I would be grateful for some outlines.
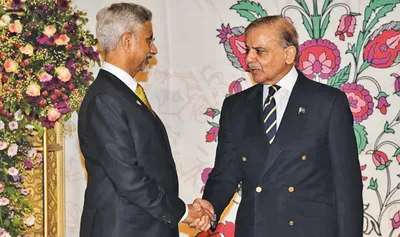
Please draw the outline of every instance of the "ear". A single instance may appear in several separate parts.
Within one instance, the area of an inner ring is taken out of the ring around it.
[[[125,32],[122,36],[120,42],[121,47],[125,52],[130,53],[135,42],[135,39],[132,33],[128,32]]]
[[[285,49],[285,60],[286,64],[293,64],[295,60],[296,52],[297,51],[295,47],[294,46],[290,46]]]

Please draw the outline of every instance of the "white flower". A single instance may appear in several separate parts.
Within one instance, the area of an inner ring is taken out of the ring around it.
[[[1,19],[3,22],[7,24],[10,23],[11,19],[11,17],[7,14],[6,14],[2,16]]]
[[[23,119],[23,116],[21,110],[17,110],[19,111],[16,111],[14,115],[14,119],[17,121],[19,121]]]
[[[13,130],[18,129],[18,123],[14,121],[10,122],[9,121],[9,126],[10,130]]]
[[[12,167],[8,169],[8,173],[10,176],[14,176],[18,175],[19,171],[14,167]]]
[[[3,150],[7,148],[7,143],[3,141],[0,141],[0,150]]]
[[[0,198],[0,206],[5,206],[9,204],[9,199],[8,199],[4,197],[2,198]]]
[[[12,157],[16,155],[17,155],[18,149],[18,145],[16,144],[12,144],[8,149],[8,156]]]
[[[30,216],[26,219],[25,219],[24,223],[29,227],[34,225],[35,223],[35,217],[32,215]]]
[[[4,230],[6,229],[1,229],[0,227],[0,237],[11,237],[11,235],[6,231]]]
[[[34,148],[33,148],[28,151],[28,155],[26,155],[30,158],[32,158],[36,157],[37,153],[37,150]]]
[[[0,121],[0,130],[4,129],[5,124],[4,123],[1,119]]]
[[[30,130],[34,129],[34,126],[30,124],[29,124],[24,127],[29,130]]]

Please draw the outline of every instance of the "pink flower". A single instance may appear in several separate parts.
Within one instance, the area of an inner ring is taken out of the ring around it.
[[[10,24],[9,25],[8,30],[13,33],[17,33],[18,34],[22,32],[22,25],[20,21],[21,20],[18,20],[14,21],[14,23]]]
[[[0,130],[4,129],[4,122],[0,120]]]
[[[29,190],[27,189],[22,189],[21,192],[24,196],[27,196],[29,194]]]
[[[65,34],[63,34],[61,35],[57,37],[56,36],[54,41],[56,45],[67,45],[70,40],[70,38]]]
[[[49,108],[48,115],[47,113],[49,121],[56,121],[61,115],[62,114],[58,111],[59,110],[55,108],[51,108],[50,110]]]
[[[365,89],[362,85],[360,85],[353,83],[346,83],[342,85],[340,89],[345,92],[348,99],[349,100],[350,108],[352,112],[354,119],[356,122],[360,122],[367,119],[373,112],[373,108],[374,106],[372,98],[369,91]]]
[[[3,193],[4,191],[4,184],[2,183],[0,183],[0,193]]]
[[[18,129],[18,123],[14,121],[10,122],[9,121],[9,126],[10,130],[13,130]]]
[[[400,165],[400,147],[398,147],[395,152],[393,156],[394,157],[396,157],[396,159]]]
[[[8,156],[12,157],[16,155],[17,155],[18,150],[18,146],[17,144],[13,144],[9,146],[8,151]]]
[[[380,151],[374,151],[372,155],[373,161],[375,165],[377,170],[382,170],[389,166],[391,162],[391,160],[389,160],[387,156],[384,152]]]
[[[32,215],[30,216],[26,219],[25,218],[24,224],[28,226],[29,227],[34,225],[35,221],[35,217]]]
[[[26,93],[28,96],[35,97],[40,95],[40,89],[41,89],[39,85],[35,83],[33,83],[29,85],[27,89]]]
[[[312,39],[302,44],[299,48],[300,54],[299,59],[297,63],[298,68],[310,79],[314,79],[318,76],[323,79],[327,79],[332,76],[338,71],[340,64],[341,60],[340,53],[335,44],[327,40],[321,39]]]
[[[377,97],[374,98],[378,100],[378,104],[377,104],[376,108],[380,109],[380,112],[385,115],[387,112],[387,107],[391,106],[390,105],[387,101],[387,99],[385,99],[389,96],[384,92],[380,92]]]
[[[213,127],[207,132],[206,137],[206,142],[210,142],[217,141],[218,134],[219,128],[220,127]]]
[[[398,211],[398,213],[397,211],[393,217],[392,221],[392,225],[393,229],[398,229],[400,226],[400,211]]]
[[[208,179],[208,177],[212,170],[212,168],[205,168],[202,173],[201,176],[201,178],[204,185],[205,183],[206,185],[206,183]],[[201,192],[203,192],[205,187],[203,184],[203,186],[201,189]]]
[[[345,37],[344,34],[348,35],[346,36],[348,37],[352,37],[354,33],[356,23],[356,19],[355,16],[345,14],[341,16],[340,23],[337,30],[335,34],[337,36],[339,35],[340,40],[344,41]]]
[[[29,56],[32,56],[34,51],[34,49],[32,45],[30,44],[28,44],[24,46],[19,48],[19,50],[22,51],[20,52]]]
[[[10,73],[13,72],[17,72],[18,68],[19,68],[18,63],[15,62],[15,61],[11,59],[7,59],[4,64],[5,71]]]
[[[240,78],[232,82],[231,83],[228,90],[230,95],[232,95],[242,91],[242,89],[241,82],[245,80],[245,78]]]
[[[364,50],[363,59],[371,64],[372,67],[379,68],[387,68],[395,64],[399,63],[400,43],[400,22],[390,22],[383,25],[374,32],[369,38]]]
[[[4,197],[2,198],[0,198],[0,206],[7,206],[9,203],[9,199],[8,199]]]
[[[62,81],[65,82],[69,81],[71,78],[71,74],[69,70],[70,69],[68,69],[64,67],[59,67],[55,69],[56,73],[57,73],[57,77]]]
[[[19,171],[14,167],[12,167],[8,169],[8,174],[11,176],[15,176],[19,174]]]
[[[220,114],[220,111],[218,109],[208,108],[207,108],[206,112],[204,114],[208,116],[213,118]]]
[[[52,25],[48,25],[50,26],[46,26],[43,32],[43,34],[44,34],[49,37],[52,37],[56,32],[56,28]]]
[[[219,37],[221,39],[219,43],[223,43],[227,41],[231,36],[232,38],[232,32],[230,27],[229,24],[225,27],[223,23],[221,26],[221,29],[217,29],[217,30],[220,34],[216,36]]]
[[[7,148],[7,143],[3,141],[0,141],[0,150],[3,150]]]
[[[360,165],[360,170],[363,171],[366,169],[366,165],[362,165],[361,167]],[[368,179],[367,178],[366,176],[362,176],[362,180],[364,181]]]
[[[49,74],[46,72],[42,72],[39,76],[39,80],[42,82],[46,82],[51,81],[53,77]]]
[[[391,76],[395,77],[394,87],[395,89],[395,93],[396,95],[400,96],[400,75],[399,75],[396,73],[392,73]]]

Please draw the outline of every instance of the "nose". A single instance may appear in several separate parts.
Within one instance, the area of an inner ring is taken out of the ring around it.
[[[254,50],[250,49],[247,54],[246,57],[246,63],[248,64],[255,61],[255,54]]]
[[[150,52],[154,55],[156,55],[158,52],[157,48],[154,43],[151,45]]]

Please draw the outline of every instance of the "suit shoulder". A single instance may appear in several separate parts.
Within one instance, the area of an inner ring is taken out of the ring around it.
[[[325,84],[310,80],[307,80],[306,82],[307,86],[312,92],[312,93],[317,95],[319,96],[323,96],[324,98],[329,97],[332,99],[336,99],[337,97],[341,97],[345,96],[345,92],[344,92],[339,89]]]
[[[259,90],[261,85],[256,84],[242,91],[229,96],[224,99],[225,102],[230,103],[236,102],[248,97],[252,94],[253,94],[258,88]]]

